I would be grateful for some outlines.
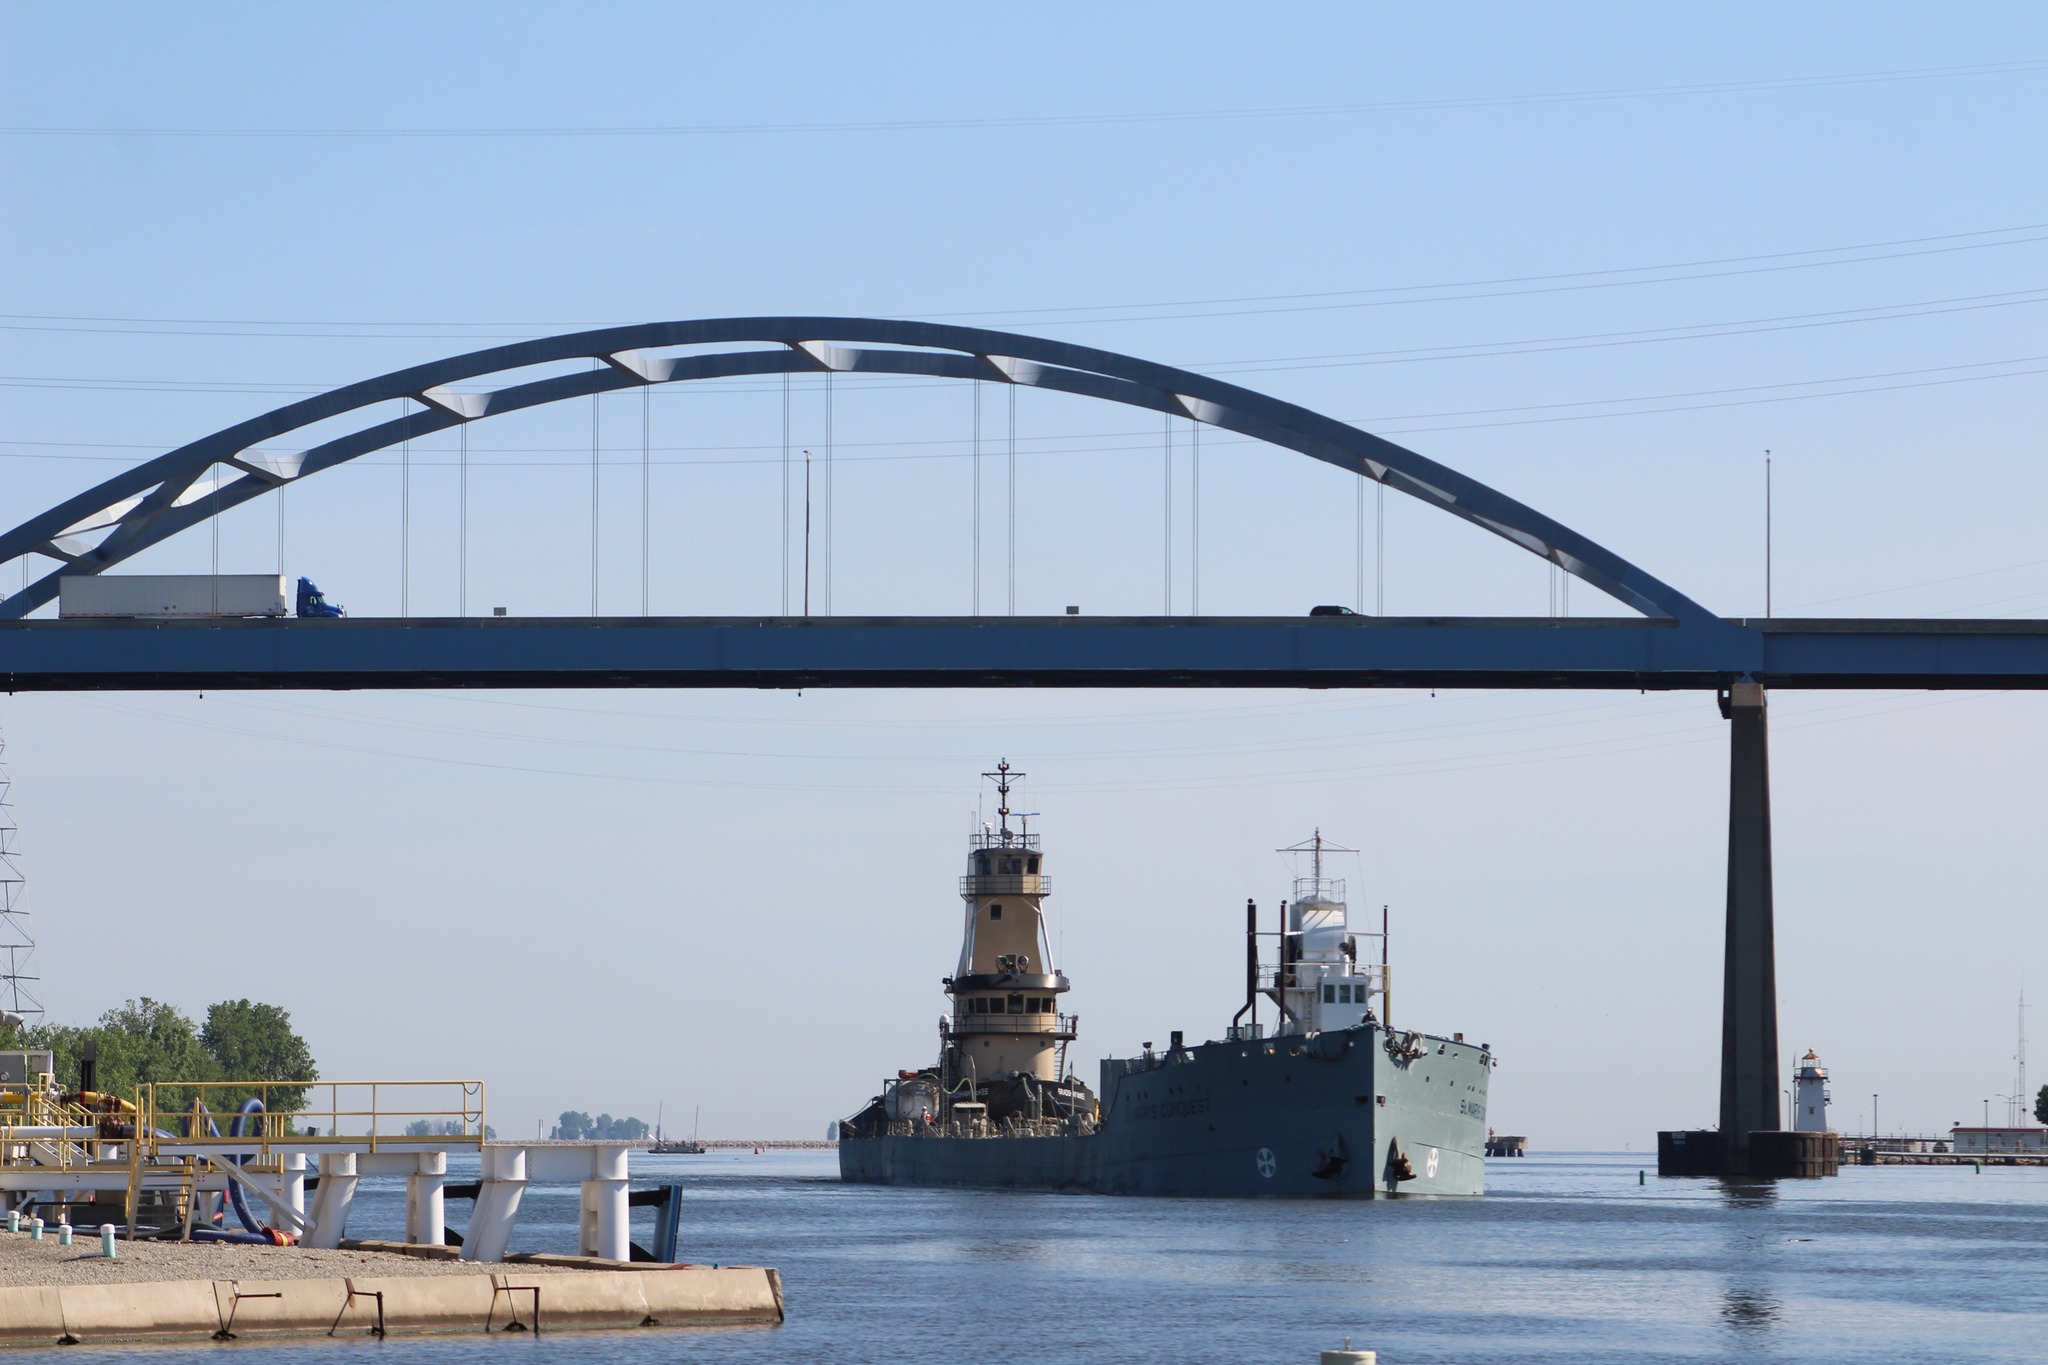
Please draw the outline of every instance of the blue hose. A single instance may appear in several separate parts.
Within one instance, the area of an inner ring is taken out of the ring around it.
[[[231,1178],[227,1183],[227,1196],[239,1222],[248,1233],[265,1240],[263,1226],[251,1213],[241,1184]],[[244,1136],[244,1126],[249,1115],[263,1112],[263,1104],[259,1098],[251,1097],[244,1104],[230,1126],[230,1137]],[[219,1131],[206,1107],[201,1102],[198,1106],[199,1115],[205,1119],[208,1136],[219,1137]],[[185,1135],[190,1137],[193,1120],[191,1114],[184,1118]],[[231,1157],[227,1159],[239,1166],[243,1163],[243,1158]]]
[[[261,1235],[264,1229],[261,1223],[254,1218],[247,1204],[244,1190],[238,1181],[229,1180],[228,1193],[238,1220],[249,1233]],[[229,1136],[238,1137],[245,1135],[245,1126],[251,1115],[259,1115],[265,1110],[261,1098],[250,1097],[243,1105],[231,1124]],[[249,1131],[260,1131],[261,1120],[259,1118]],[[232,1158],[239,1167],[246,1158]]]

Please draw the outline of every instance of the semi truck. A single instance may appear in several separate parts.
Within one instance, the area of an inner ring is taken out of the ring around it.
[[[79,574],[59,579],[59,617],[65,619],[230,619],[291,616],[293,607],[284,574],[95,575]],[[299,616],[342,616],[342,608],[328,603],[308,578],[298,579],[297,604]]]

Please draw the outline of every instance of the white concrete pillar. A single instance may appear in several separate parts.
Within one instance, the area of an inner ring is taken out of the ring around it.
[[[526,1152],[523,1148],[487,1146],[482,1151],[482,1177],[474,1214],[461,1252],[463,1261],[495,1262],[503,1259],[526,1184]]]
[[[409,1243],[429,1245],[445,1244],[445,1213],[444,1190],[447,1166],[445,1152],[419,1153],[418,1172],[407,1177],[406,1239]]]
[[[630,1259],[630,1232],[628,1186],[628,1149],[621,1147],[593,1147],[592,1152],[592,1177],[581,1182],[579,1251],[583,1254],[624,1261]]]
[[[337,1247],[344,1234],[349,1211],[356,1193],[358,1180],[356,1156],[352,1153],[326,1153],[321,1155],[319,1182],[311,1214],[311,1225],[305,1233],[303,1244],[309,1247],[331,1249]]]
[[[305,1185],[307,1165],[307,1158],[303,1150],[281,1153],[282,1170],[278,1185],[281,1201],[303,1220],[306,1212]]]

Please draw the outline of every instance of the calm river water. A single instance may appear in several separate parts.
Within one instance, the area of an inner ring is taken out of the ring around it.
[[[636,1185],[672,1176],[686,1183],[685,1254],[691,1261],[777,1265],[784,1276],[789,1319],[783,1327],[260,1346],[281,1361],[499,1361],[522,1355],[569,1362],[960,1362],[1171,1361],[1309,1365],[1348,1336],[1388,1365],[1704,1361],[2048,1361],[2048,1170],[1846,1169],[1839,1179],[1750,1186],[1698,1180],[1637,1182],[1642,1154],[1561,1154],[1491,1162],[1484,1200],[1371,1203],[1203,1202],[841,1186],[830,1152],[635,1157]],[[533,1188],[514,1248],[574,1251],[575,1188]],[[367,1181],[350,1229],[357,1236],[402,1236],[402,1187]],[[64,1361],[134,1358],[72,1349]],[[181,1357],[221,1347],[150,1352]]]

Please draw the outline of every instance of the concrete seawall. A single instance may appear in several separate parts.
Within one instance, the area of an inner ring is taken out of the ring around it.
[[[681,1266],[635,1269],[538,1272],[507,1266],[488,1274],[355,1278],[353,1303],[345,1279],[201,1280],[0,1288],[0,1346],[32,1347],[123,1342],[178,1342],[327,1335],[361,1336],[378,1324],[377,1294],[382,1294],[384,1328],[390,1335],[497,1331],[514,1322],[533,1329],[537,1288],[540,1331],[780,1323],[784,1317],[779,1273],[770,1268]]]

